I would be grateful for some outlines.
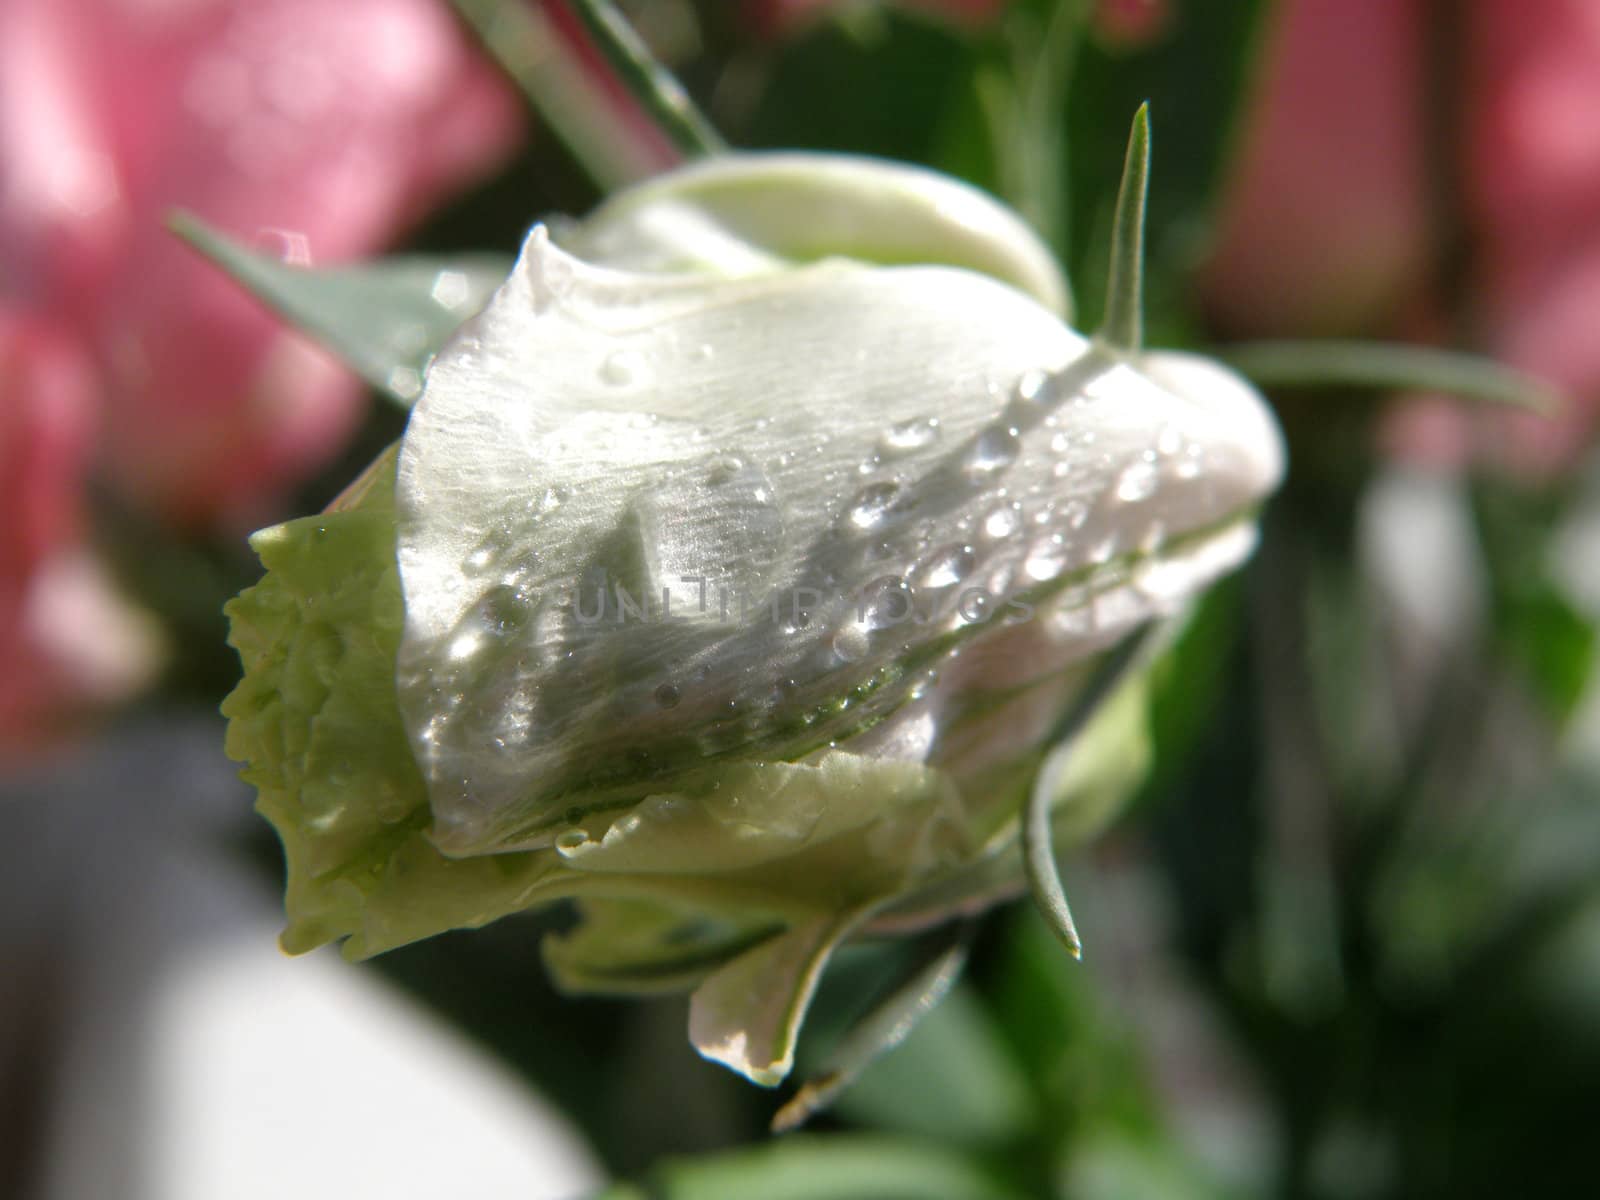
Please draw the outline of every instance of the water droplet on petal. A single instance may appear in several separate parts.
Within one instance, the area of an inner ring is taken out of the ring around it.
[[[987,620],[994,606],[994,598],[989,592],[973,589],[962,593],[960,600],[956,607],[955,623],[959,625],[969,625],[980,624]],[[948,656],[952,659],[958,658],[960,652],[958,647]]]
[[[912,590],[902,577],[888,576],[871,583],[860,598],[856,615],[859,624],[870,630],[886,629],[912,619],[915,609]]]
[[[992,538],[1001,539],[1008,537],[1015,533],[1021,524],[1020,515],[1016,507],[1009,505],[996,509],[987,516],[984,523],[985,533]]]
[[[970,480],[977,482],[985,480],[1015,461],[1019,448],[1017,435],[1010,427],[996,426],[983,431],[975,441],[966,458],[964,470]]]
[[[1124,470],[1118,479],[1115,491],[1118,499],[1127,502],[1136,502],[1149,498],[1157,489],[1159,482],[1159,472],[1153,463],[1141,459]]]
[[[858,662],[865,658],[870,650],[870,637],[867,629],[857,622],[852,614],[850,620],[836,632],[832,640],[832,648],[835,655],[845,662]]]
[[[706,485],[715,487],[724,485],[737,477],[745,465],[743,460],[735,456],[729,455],[720,458],[713,462],[706,476]]]
[[[603,361],[600,368],[600,376],[603,382],[613,386],[626,386],[640,382],[644,373],[644,362],[637,353],[629,350],[619,350],[608,355]]]
[[[886,454],[903,454],[931,445],[939,437],[939,423],[937,418],[919,418],[891,425],[880,440],[880,451]]]
[[[1024,373],[1019,379],[1014,391],[1015,400],[1031,404],[1040,401],[1050,377],[1042,370],[1033,369]]]
[[[1033,544],[1023,565],[1024,572],[1033,580],[1041,582],[1055,578],[1064,569],[1066,562],[1066,546],[1059,534]]]
[[[922,568],[918,575],[918,584],[931,588],[944,588],[958,583],[969,574],[975,564],[975,555],[970,547],[962,545],[950,545],[938,551]]]
[[[669,683],[660,685],[655,691],[654,697],[657,704],[660,708],[669,710],[676,707],[680,703],[681,695],[679,688]]]
[[[449,660],[453,662],[463,662],[474,657],[483,646],[484,640],[481,634],[475,630],[466,630],[453,637],[448,646],[447,653]]]
[[[862,489],[853,500],[848,511],[848,520],[855,527],[863,530],[870,529],[882,523],[889,514],[900,489],[896,483],[877,483]]]

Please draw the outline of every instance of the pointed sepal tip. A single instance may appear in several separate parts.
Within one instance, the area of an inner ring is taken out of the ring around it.
[[[1142,343],[1145,220],[1150,166],[1149,104],[1141,104],[1133,119],[1113,221],[1110,259],[1103,320],[1096,339],[1103,344],[1124,353],[1139,351]]]

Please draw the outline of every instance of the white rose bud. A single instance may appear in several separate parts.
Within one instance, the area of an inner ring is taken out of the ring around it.
[[[1064,323],[1067,292],[1046,251],[1014,215],[969,187],[922,170],[832,155],[736,155],[674,173],[614,198],[584,223],[533,230],[507,283],[432,364],[397,457],[317,527],[353,520],[396,555],[403,603],[374,644],[396,670],[383,728],[403,727],[409,760],[381,765],[391,818],[321,854],[358,802],[318,789],[320,809],[303,799],[317,768],[273,774],[262,804],[308,864],[291,881],[292,946],[348,935],[355,955],[564,896],[579,897],[587,922],[547,950],[560,979],[577,988],[694,987],[690,1033],[699,1050],[764,1084],[784,1077],[811,990],[832,949],[853,934],[923,928],[1018,890],[1023,862],[1066,938],[1074,938],[1048,859],[1050,834],[1079,836],[1136,780],[1141,758],[1139,691],[1109,686],[1130,662],[1128,638],[1168,615],[1251,551],[1256,510],[1284,469],[1280,435],[1261,399],[1234,373],[1197,356],[1141,352],[1136,344],[1143,141],[1135,147],[1106,330],[1089,339]],[[288,563],[295,524],[257,538],[263,557]],[[230,700],[236,720],[268,710],[262,667],[252,702]],[[1051,748],[1086,724],[1067,752]]]

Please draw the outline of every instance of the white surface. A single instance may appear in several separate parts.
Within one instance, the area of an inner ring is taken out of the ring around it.
[[[208,720],[178,733],[149,727],[99,755],[0,789],[0,807],[15,835],[0,866],[0,955],[11,966],[31,947],[48,946],[39,978],[12,976],[5,987],[26,1018],[0,1027],[16,1039],[45,1038],[43,1091],[30,1101],[45,1108],[29,1174],[38,1200],[334,1200],[504,1196],[527,1200],[576,1200],[602,1184],[593,1159],[566,1121],[484,1053],[368,973],[325,953],[292,960],[277,950],[278,902],[252,868],[228,855],[221,831],[248,818],[248,800],[219,756],[220,727]]]

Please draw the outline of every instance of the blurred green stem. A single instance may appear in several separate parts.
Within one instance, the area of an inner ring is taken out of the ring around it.
[[[453,7],[589,177],[606,193],[671,167],[675,160],[722,150],[721,140],[669,72],[652,58],[646,46],[608,0],[569,0],[572,17],[627,95],[621,99],[593,69],[542,0],[451,0]]]
[[[1550,388],[1534,378],[1480,356],[1406,344],[1339,340],[1285,340],[1242,343],[1218,348],[1218,355],[1256,383],[1266,387],[1348,386],[1390,390],[1429,391],[1527,409],[1547,415],[1559,411],[1563,400]]]
[[[727,146],[703,113],[697,108],[680,83],[651,53],[641,38],[610,0],[567,0],[603,56],[634,99],[686,159],[724,152]]]

